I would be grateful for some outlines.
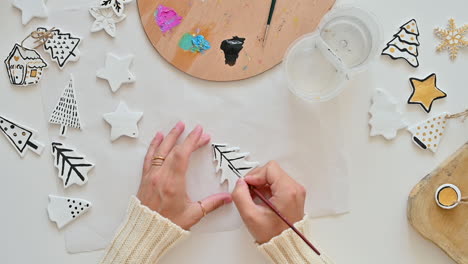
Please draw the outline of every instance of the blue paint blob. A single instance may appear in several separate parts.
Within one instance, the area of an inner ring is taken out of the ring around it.
[[[211,44],[207,41],[203,35],[194,35],[187,33],[185,33],[182,37],[179,42],[179,47],[185,50],[189,50],[194,53],[202,53],[207,50],[211,48]]]

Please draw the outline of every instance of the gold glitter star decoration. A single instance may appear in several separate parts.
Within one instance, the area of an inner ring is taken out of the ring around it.
[[[448,50],[451,58],[453,61],[457,57],[459,49],[468,46],[468,42],[463,35],[468,31],[468,23],[457,29],[454,19],[450,19],[449,22],[448,29],[435,28],[435,32],[436,36],[440,38],[443,42],[437,47],[437,51]]]
[[[429,113],[432,107],[432,105],[435,100],[443,98],[447,96],[447,94],[436,87],[436,75],[437,74],[433,73],[422,80],[414,78],[410,78],[410,80],[413,90],[412,94],[408,100],[408,104],[417,104],[421,105],[424,110]]]

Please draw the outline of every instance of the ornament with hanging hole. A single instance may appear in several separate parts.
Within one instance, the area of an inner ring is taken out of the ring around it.
[[[139,121],[143,115],[143,112],[131,112],[125,102],[121,101],[118,107],[115,112],[107,113],[103,116],[104,120],[111,125],[111,141],[115,141],[117,139],[122,136],[127,136],[133,138],[137,138],[139,134],[138,125],[137,125]]]
[[[52,124],[60,124],[60,136],[64,137],[66,136],[67,128],[70,127],[78,129],[81,129],[80,117],[78,109],[78,105],[75,92],[74,85],[73,75],[70,73],[70,79],[68,84],[63,91],[62,95],[59,100],[50,117],[49,122]]]
[[[400,27],[400,31],[398,33],[394,34],[394,38],[388,43],[386,48],[382,51],[382,55],[386,55],[390,56],[394,60],[402,58],[406,60],[409,64],[415,68],[419,66],[418,55],[418,47],[420,44],[418,40],[419,35],[419,31],[415,20],[414,18]]]
[[[409,131],[412,135],[413,142],[421,148],[424,149],[428,149],[435,153],[439,145],[441,139],[444,134],[446,127],[447,119],[446,121],[447,113],[443,113],[436,116],[434,116],[410,127],[409,126]]]
[[[128,55],[121,58],[109,52],[106,57],[105,67],[98,70],[96,75],[100,78],[107,80],[111,88],[112,92],[116,92],[120,88],[122,84],[135,82],[136,79],[134,75],[130,72],[129,67],[133,60],[133,55]]]
[[[4,135],[22,158],[27,150],[31,150],[40,156],[44,147],[44,145],[34,140],[36,136],[36,131],[33,130],[17,123],[2,116],[0,116],[0,129]]]
[[[49,53],[52,59],[56,61],[60,69],[63,69],[69,61],[76,61],[79,59],[80,53],[78,46],[82,40],[78,37],[74,36],[70,33],[64,32],[60,29],[55,28],[51,30],[52,34],[51,38],[48,38],[43,45],[45,50]],[[42,27],[37,28],[37,32],[47,32],[48,30]]]
[[[21,86],[25,86],[37,84],[40,80],[43,74],[43,70],[48,67],[47,63],[44,60],[36,50],[23,47],[19,44],[15,44],[12,50],[4,61],[11,85]]]
[[[449,22],[448,29],[436,28],[435,31],[436,36],[440,38],[442,42],[435,50],[440,51],[447,49],[449,51],[450,57],[453,60],[457,58],[458,52],[460,48],[468,47],[468,40],[464,38],[464,34],[468,31],[468,23],[457,29],[454,19],[450,19]]]
[[[388,95],[388,93],[381,89],[376,89],[376,90],[372,99],[372,104],[369,112],[371,116],[369,123],[371,127],[370,135],[373,136],[382,135],[385,139],[390,140],[396,137],[398,130],[399,130],[407,126],[405,121],[403,120],[402,113],[398,108],[398,104],[394,98]]]
[[[83,199],[56,196],[54,195],[49,195],[49,202],[47,210],[48,211],[49,219],[54,222],[56,222],[58,228],[60,229],[71,222],[75,220],[82,215],[88,211],[92,206],[90,202]]]

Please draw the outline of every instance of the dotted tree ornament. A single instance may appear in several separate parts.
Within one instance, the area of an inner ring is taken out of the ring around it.
[[[382,51],[382,55],[386,55],[390,56],[393,60],[400,59],[405,59],[409,64],[415,68],[419,66],[418,55],[418,48],[420,44],[418,40],[419,32],[416,21],[417,20],[413,19],[401,26],[399,32],[393,35],[394,37],[389,43],[388,41],[386,48]]]
[[[39,155],[41,154],[44,147],[42,144],[34,140],[36,132],[34,130],[27,128],[12,121],[0,115],[0,129],[5,137],[6,137],[21,157],[23,157],[28,149],[32,150],[34,152]]]
[[[92,206],[90,202],[82,199],[66,197],[62,197],[53,195],[49,195],[48,213],[50,221],[56,222],[58,228],[60,229],[88,211]]]
[[[408,130],[412,135],[413,142],[418,146],[423,149],[428,149],[435,153],[439,146],[441,139],[445,132],[448,121],[451,119],[462,117],[465,119],[468,117],[468,109],[463,112],[455,114],[442,113],[438,115],[434,116],[416,124],[408,128]]]
[[[468,46],[468,40],[465,39],[464,35],[468,30],[468,24],[461,26],[463,27],[457,28],[454,19],[450,19],[449,22],[448,29],[435,28],[435,32],[436,36],[440,38],[442,42],[436,49],[439,52],[446,49],[449,51],[450,57],[453,61],[457,57],[459,49],[463,48]]]
[[[53,124],[57,124],[61,125],[60,130],[60,136],[65,137],[67,131],[67,127],[71,127],[77,129],[81,129],[80,117],[78,110],[78,106],[75,93],[73,75],[70,75],[70,79],[68,84],[65,88],[57,104],[50,117],[49,122]]]
[[[45,50],[50,54],[52,59],[56,61],[60,69],[63,69],[69,61],[78,61],[80,54],[78,47],[81,41],[79,37],[74,36],[70,33],[64,32],[62,30],[54,28],[55,29],[49,30],[41,27],[37,29],[37,32],[49,32],[51,33],[46,40],[43,45]]]

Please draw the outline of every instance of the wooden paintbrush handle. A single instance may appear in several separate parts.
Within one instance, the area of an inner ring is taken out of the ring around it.
[[[274,211],[277,216],[281,218],[283,222],[284,222],[302,239],[317,255],[321,255],[320,253],[315,246],[313,246],[311,242],[298,230],[294,227],[294,225],[289,222],[278,210],[272,203],[265,198],[261,192],[257,190],[254,186],[249,185],[250,189],[267,205],[270,209]]]

